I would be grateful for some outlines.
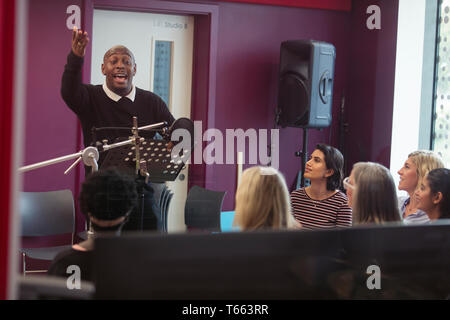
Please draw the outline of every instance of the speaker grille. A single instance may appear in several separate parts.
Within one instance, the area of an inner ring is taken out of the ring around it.
[[[328,127],[331,123],[331,115],[333,92],[333,85],[335,53],[335,49],[333,45],[328,43],[311,40],[291,40],[282,42],[280,49],[280,59],[277,116],[277,124],[283,127],[319,128]]]
[[[295,126],[307,125],[309,116],[308,110],[309,102],[308,88],[305,80],[295,73],[286,73],[280,78],[279,105],[281,111],[279,122],[283,127],[292,124]]]

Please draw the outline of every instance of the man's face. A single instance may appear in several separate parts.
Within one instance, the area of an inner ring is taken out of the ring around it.
[[[115,93],[121,96],[125,96],[131,92],[132,86],[132,81],[133,77],[136,73],[136,66],[134,60],[126,51],[120,50],[112,51],[110,55],[105,55],[104,62],[102,65],[102,72],[106,77],[106,84],[109,89]]]

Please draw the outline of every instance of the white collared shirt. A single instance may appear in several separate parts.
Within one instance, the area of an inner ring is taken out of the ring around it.
[[[116,102],[117,102],[123,97],[119,95],[118,95],[112,91],[107,87],[106,82],[102,85],[104,91],[108,97]],[[130,99],[130,100],[134,102],[136,91],[136,89],[134,85],[132,85],[132,89],[130,93],[126,96],[124,96]]]

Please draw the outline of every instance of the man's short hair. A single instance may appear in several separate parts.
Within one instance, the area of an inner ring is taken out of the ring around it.
[[[136,205],[137,196],[136,185],[132,177],[128,174],[115,168],[105,169],[93,173],[84,181],[79,198],[81,211],[87,216],[89,213],[95,218],[102,220],[114,220],[123,216],[130,212]]]
[[[129,56],[130,56],[133,62],[134,65],[135,63],[135,59],[133,53],[126,47],[122,45],[116,45],[108,50],[104,55],[103,61],[105,62],[111,55],[119,53],[128,55]]]

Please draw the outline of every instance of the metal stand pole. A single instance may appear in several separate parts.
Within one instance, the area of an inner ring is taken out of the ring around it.
[[[295,156],[300,157],[302,158],[301,167],[301,172],[300,170],[301,176],[299,188],[305,187],[305,182],[304,173],[306,165],[306,163],[308,159],[308,154],[307,150],[308,144],[308,130],[307,128],[303,128],[303,144],[302,151],[297,152],[296,151]],[[297,182],[298,184],[298,179]]]
[[[302,159],[302,166],[301,171],[302,169],[301,182],[301,186],[304,187],[305,187],[305,183],[304,174],[308,157],[307,147],[308,143],[308,130],[309,129],[305,128],[303,130],[303,140]]]
[[[92,167],[93,172],[98,170],[99,150],[95,147],[90,146],[79,152],[26,166],[21,167],[17,170],[22,173],[69,160],[77,159],[63,174],[67,174],[78,164],[83,160],[84,164]],[[142,176],[146,184],[148,183],[149,175],[147,170],[145,161],[140,164],[140,155],[139,150],[140,142],[146,140],[138,135],[138,130],[152,130],[158,128],[164,128],[164,132],[168,132],[167,122],[162,122],[137,128],[138,126],[137,118],[133,117],[133,128],[131,128],[133,137],[128,140],[109,145],[105,142],[103,145],[99,146],[100,151],[105,151],[130,144],[134,144],[136,147],[136,174]],[[139,194],[141,206],[140,226],[140,230],[143,231],[144,209],[145,197],[143,187]],[[92,237],[93,233],[92,224],[89,218],[88,237]],[[97,130],[93,129],[94,137]]]

